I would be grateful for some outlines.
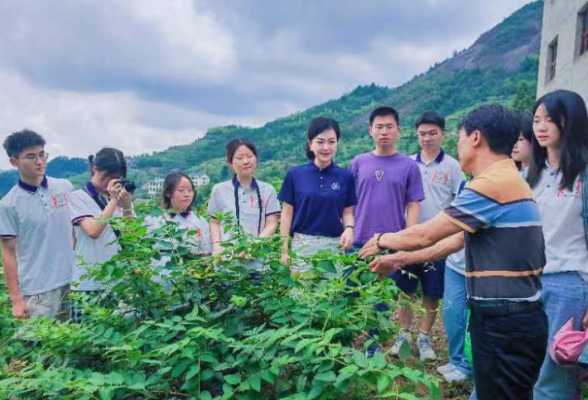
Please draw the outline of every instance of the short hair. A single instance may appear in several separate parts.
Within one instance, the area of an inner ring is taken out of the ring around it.
[[[373,110],[370,114],[369,121],[371,127],[376,117],[381,117],[390,116],[394,117],[395,120],[397,125],[400,125],[400,121],[398,112],[393,108],[388,106],[382,106]]]
[[[226,146],[226,161],[230,164],[232,164],[233,159],[236,152],[241,146],[245,146],[254,154],[257,159],[258,155],[256,147],[251,141],[245,138],[236,138],[228,142]]]
[[[496,154],[505,155],[510,156],[514,146],[519,136],[519,124],[515,114],[504,107],[496,104],[482,106],[468,113],[461,122],[459,126],[459,130],[464,129],[467,136],[470,136],[476,130],[480,131],[484,137],[491,151]]]
[[[319,117],[312,120],[309,125],[307,131],[307,141],[304,147],[306,155],[309,160],[314,160],[315,156],[314,154],[310,149],[310,142],[316,137],[322,133],[329,130],[334,130],[338,142],[341,132],[340,127],[337,121],[331,118],[323,117]]]
[[[415,128],[418,129],[420,125],[425,124],[430,124],[438,126],[441,130],[445,131],[445,119],[442,115],[435,111],[426,111],[418,117],[415,123]]]
[[[38,146],[44,147],[46,143],[43,137],[37,133],[31,130],[25,129],[24,130],[10,134],[5,140],[3,145],[9,157],[18,158],[21,153],[26,149]]]
[[[161,202],[162,208],[167,210],[172,207],[171,202],[171,197],[173,193],[179,184],[182,178],[186,178],[190,183],[192,187],[194,195],[192,201],[188,207],[189,211],[192,207],[196,198],[196,191],[195,186],[192,180],[186,173],[180,172],[172,172],[165,177],[161,197]]]
[[[122,177],[126,177],[127,173],[127,164],[123,152],[117,149],[107,147],[100,150],[95,156],[93,155],[88,156],[91,174],[94,174],[93,168],[95,167],[98,171],[106,173],[110,175],[118,174]]]

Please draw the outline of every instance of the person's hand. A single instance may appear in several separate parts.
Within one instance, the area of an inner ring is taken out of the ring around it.
[[[283,266],[287,266],[290,264],[291,260],[290,255],[286,252],[285,252],[281,254],[281,263]]]
[[[342,248],[346,251],[350,249],[353,245],[353,241],[354,237],[353,233],[353,229],[349,228],[346,228],[340,238],[340,244]]]
[[[588,310],[587,310],[584,317],[582,321],[582,327],[584,330],[588,329]]]
[[[407,264],[405,257],[405,253],[400,252],[394,254],[382,256],[378,257],[372,261],[369,265],[372,272],[377,273],[381,276],[388,276],[396,272]]]
[[[118,197],[117,199],[121,202],[123,209],[123,210],[128,211],[132,210],[132,196],[121,184],[121,188],[119,192]]]
[[[122,189],[123,191],[124,189],[122,185],[118,179],[113,179],[108,182],[107,189],[107,191],[111,199],[113,199],[118,200]]]
[[[25,319],[29,318],[29,312],[27,303],[21,298],[21,299],[14,301],[12,306],[13,316],[18,319]]]
[[[378,238],[379,234],[375,234],[362,248],[359,252],[359,257],[363,259],[378,254],[382,252],[382,250],[378,245]]]

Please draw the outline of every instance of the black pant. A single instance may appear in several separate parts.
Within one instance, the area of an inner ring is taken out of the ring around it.
[[[547,316],[541,307],[540,309],[502,315],[488,315],[475,309],[471,310],[470,326],[475,384],[478,400],[531,400],[533,396],[533,387],[538,378],[547,347],[548,333]]]

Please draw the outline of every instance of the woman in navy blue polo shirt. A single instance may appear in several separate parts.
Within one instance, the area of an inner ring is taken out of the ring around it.
[[[278,197],[283,202],[280,232],[283,239],[282,262],[286,266],[290,263],[289,250],[290,240],[292,236],[292,250],[300,255],[310,256],[322,250],[336,251],[339,246],[344,250],[351,248],[353,241],[353,232],[354,224],[352,207],[357,203],[354,178],[350,171],[337,166],[332,160],[336,153],[340,132],[339,124],[331,118],[320,117],[313,120],[308,127],[308,140],[305,147],[309,163],[291,168],[287,174]],[[305,271],[306,267],[291,267],[293,271]]]

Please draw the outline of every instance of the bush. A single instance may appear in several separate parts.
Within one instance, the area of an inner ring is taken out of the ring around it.
[[[379,281],[368,270],[366,263],[351,255],[320,254],[306,261],[313,264],[315,273],[293,277],[279,262],[279,237],[257,239],[238,232],[221,256],[202,258],[192,256],[184,240],[189,233],[170,223],[149,235],[140,218],[134,221],[114,221],[123,231],[121,239],[124,249],[111,261],[94,267],[90,274],[108,286],[101,298],[86,299],[84,321],[80,324],[55,322],[41,319],[22,322],[12,320],[5,288],[0,288],[1,319],[0,324],[0,398],[21,399],[252,399],[364,399],[378,397],[401,399],[440,399],[441,395],[437,379],[406,365],[403,360],[391,362],[383,352],[368,360],[363,349],[373,343],[370,338],[361,346],[356,339],[377,326],[381,342],[400,329],[388,319],[389,313],[375,313],[374,305],[385,302],[395,307],[396,288],[389,280]],[[241,265],[251,258],[259,259],[268,268],[255,277]],[[163,267],[152,267],[152,259],[168,256],[170,261]],[[17,330],[26,332],[31,341],[18,340]],[[347,278],[343,274],[350,266],[358,267]]]

